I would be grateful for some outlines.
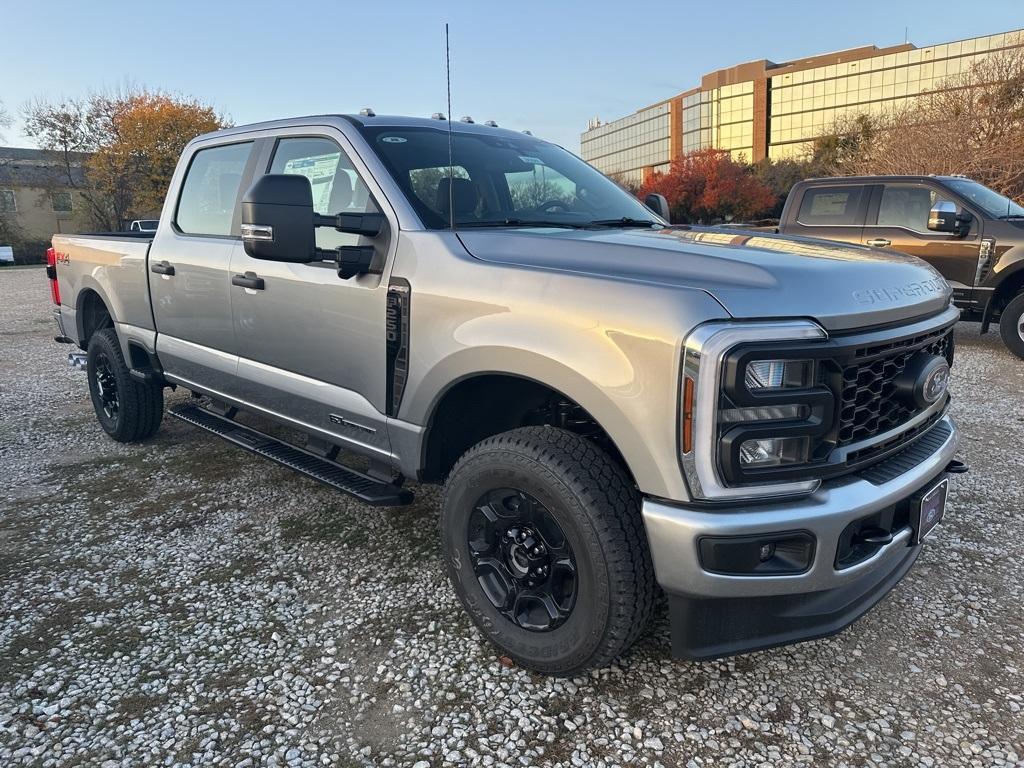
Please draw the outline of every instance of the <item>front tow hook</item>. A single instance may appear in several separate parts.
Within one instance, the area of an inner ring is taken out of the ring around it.
[[[82,352],[73,352],[68,354],[68,363],[69,367],[75,370],[86,370],[87,366],[87,354]]]
[[[878,527],[869,527],[858,532],[855,536],[855,541],[859,544],[866,544],[878,547],[886,545],[892,542],[893,538],[892,532]]]

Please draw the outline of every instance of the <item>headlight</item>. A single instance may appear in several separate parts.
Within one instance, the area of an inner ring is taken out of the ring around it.
[[[805,360],[759,360],[750,362],[746,365],[745,378],[745,384],[749,391],[768,391],[792,388],[802,388],[809,385],[813,362]]]
[[[781,322],[711,323],[697,328],[686,341],[684,352],[680,441],[683,468],[694,497],[708,500],[770,497],[808,493],[818,487],[818,479],[793,479],[784,475],[815,459],[816,440],[832,420],[834,397],[827,387],[818,386],[819,365],[811,354],[789,358],[779,352],[784,341],[797,348],[827,339],[825,331],[810,321],[797,320]]]

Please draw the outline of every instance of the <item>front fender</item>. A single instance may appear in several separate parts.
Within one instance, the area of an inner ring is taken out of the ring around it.
[[[692,324],[679,322],[680,311],[722,317],[725,311],[703,292],[665,292],[651,290],[647,307],[656,314],[633,315],[627,302],[595,295],[591,312],[566,312],[555,304],[535,305],[524,311],[475,303],[433,313],[433,321],[416,320],[417,296],[413,297],[413,356],[418,346],[446,350],[428,366],[414,366],[399,418],[417,425],[427,425],[445,393],[462,380],[482,374],[504,374],[533,380],[560,393],[583,407],[612,439],[644,494],[685,501],[688,497],[679,466],[677,439],[680,353],[683,338]],[[421,336],[423,329],[434,329],[439,336],[433,344]],[[651,322],[662,305],[664,322]],[[695,303],[683,301],[692,294]]]

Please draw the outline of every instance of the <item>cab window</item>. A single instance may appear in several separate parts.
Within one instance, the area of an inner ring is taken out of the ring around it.
[[[927,226],[930,210],[939,201],[951,201],[949,197],[943,195],[936,189],[925,185],[903,184],[886,184],[883,189],[876,222],[877,226],[898,227],[925,234],[930,233]]]
[[[203,149],[194,155],[182,186],[175,217],[176,226],[183,233],[197,235],[230,236],[240,186],[248,159],[252,149],[252,142],[247,142]]]
[[[864,187],[860,186],[826,186],[808,189],[804,192],[797,219],[801,225],[819,226],[856,225],[860,223],[859,218]]]
[[[292,174],[305,176],[311,181],[314,211],[325,216],[341,213],[361,213],[377,211],[368,189],[355,169],[349,158],[333,140],[319,137],[281,138],[277,144],[269,170],[273,174]],[[318,227],[316,231],[317,248],[334,249],[340,246],[358,244],[359,235],[338,232],[328,227]]]

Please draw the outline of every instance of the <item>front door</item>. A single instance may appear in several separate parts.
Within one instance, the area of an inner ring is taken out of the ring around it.
[[[373,244],[378,250],[378,262],[383,262],[390,234],[386,232],[371,240],[320,227],[315,236],[325,260],[304,264],[253,259],[241,247],[231,255],[231,275],[251,273],[263,281],[260,289],[232,285],[230,300],[239,355],[238,370],[240,396],[257,408],[367,454],[390,455],[385,412],[386,341],[385,324],[387,286],[378,272],[342,279],[329,251],[342,245]],[[340,143],[341,137],[297,135],[277,138],[267,164],[259,172],[303,175],[310,179],[317,214],[358,213],[378,210],[364,181]]]
[[[153,311],[158,331],[157,350],[164,372],[178,382],[212,393],[229,392],[233,385],[237,358],[236,341],[230,305],[230,262],[233,254],[241,248],[237,218],[239,192],[253,154],[253,141],[199,148],[191,157],[174,211],[171,226],[160,228],[151,248],[148,268]]]
[[[879,186],[862,234],[864,244],[880,247],[888,247],[923,259],[934,267],[956,288],[960,286],[970,287],[974,284],[980,241],[981,220],[975,216],[967,236],[930,231],[927,227],[930,210],[939,201],[955,202],[959,213],[963,207],[939,186],[926,182],[892,182]]]

